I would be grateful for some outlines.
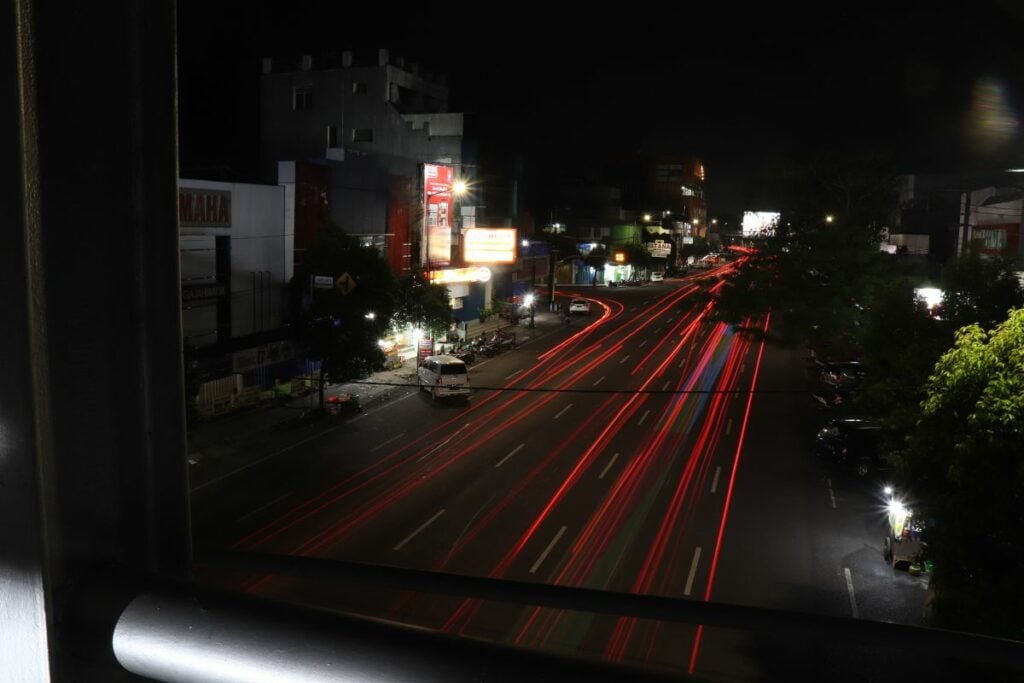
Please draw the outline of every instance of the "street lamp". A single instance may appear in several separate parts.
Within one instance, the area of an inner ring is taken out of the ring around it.
[[[829,224],[833,223],[834,221],[834,216],[831,214],[827,214],[825,217],[825,222]]]
[[[530,313],[530,321],[529,326],[531,329],[534,328],[534,314],[535,310],[534,306],[535,302],[535,295],[531,292],[526,294],[524,298],[524,304],[529,307]]]

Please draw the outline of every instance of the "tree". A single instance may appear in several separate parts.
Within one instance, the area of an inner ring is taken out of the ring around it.
[[[976,323],[989,328],[1004,319],[1009,309],[1024,306],[1024,298],[1012,259],[984,258],[972,249],[960,257],[952,259],[943,270],[940,280],[940,286],[944,293],[942,308],[942,317],[948,320],[957,328]]]
[[[443,337],[448,331],[454,321],[450,300],[450,292],[446,286],[428,282],[421,269],[415,268],[410,276],[400,279],[398,291],[398,301],[394,321],[398,325],[410,325],[422,328],[430,332],[432,337]]]
[[[826,159],[778,170],[765,184],[767,194],[761,201],[781,208],[781,217],[772,236],[763,239],[741,269],[727,279],[731,286],[720,288],[716,315],[734,322],[772,309],[774,333],[787,343],[855,338],[863,315],[862,297],[886,272],[884,257],[877,248],[884,224],[895,205],[895,174],[884,161],[868,156],[852,156],[844,160]]]
[[[292,281],[293,315],[300,340],[305,343],[311,356],[321,360],[320,391],[320,405],[323,409],[323,385],[325,379],[337,382],[363,376],[384,366],[384,357],[378,343],[390,324],[395,309],[397,284],[389,266],[375,248],[360,246],[360,242],[332,224],[321,229],[312,245],[307,249]],[[314,276],[327,276],[336,281],[343,274],[355,285],[347,293],[338,287],[327,289],[310,289],[310,279]]]
[[[1019,572],[1024,563],[1024,407],[1024,310],[1018,309],[990,332],[975,324],[958,330],[954,347],[941,357],[928,381],[921,416],[905,450],[896,455],[899,471],[912,493],[914,509],[934,523],[925,530],[928,551],[935,564],[932,582],[935,590],[934,617],[938,625],[1024,640],[1024,592],[1020,591]]]

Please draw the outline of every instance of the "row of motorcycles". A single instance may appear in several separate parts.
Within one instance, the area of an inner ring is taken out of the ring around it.
[[[498,330],[489,336],[482,334],[457,348],[450,354],[468,364],[474,363],[478,355],[493,357],[504,351],[514,349],[516,345],[515,335]]]

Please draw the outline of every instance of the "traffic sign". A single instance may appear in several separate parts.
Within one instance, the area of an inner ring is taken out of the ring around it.
[[[334,278],[330,276],[314,276],[314,289],[332,289],[335,285]]]
[[[336,278],[335,283],[335,287],[343,294],[349,294],[356,286],[356,282],[346,271]]]

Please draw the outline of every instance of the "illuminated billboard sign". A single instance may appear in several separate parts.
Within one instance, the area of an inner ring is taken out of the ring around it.
[[[424,164],[424,237],[422,249],[425,262],[432,266],[449,266],[451,255],[451,215],[453,211],[453,195],[454,167],[434,164]]]
[[[672,244],[663,240],[657,240],[646,243],[647,248],[651,256],[655,258],[667,258],[671,253]]]
[[[434,284],[465,283],[466,282],[487,282],[491,277],[491,271],[485,267],[475,267],[471,268],[464,268],[446,269],[438,271],[434,271],[430,273],[430,281]]]
[[[517,230],[513,228],[478,228],[465,229],[464,236],[464,259],[467,264],[510,264],[516,261]]]
[[[777,225],[780,217],[780,212],[760,212],[746,211],[743,216],[742,229],[743,236],[747,237],[770,236],[774,234]]]

